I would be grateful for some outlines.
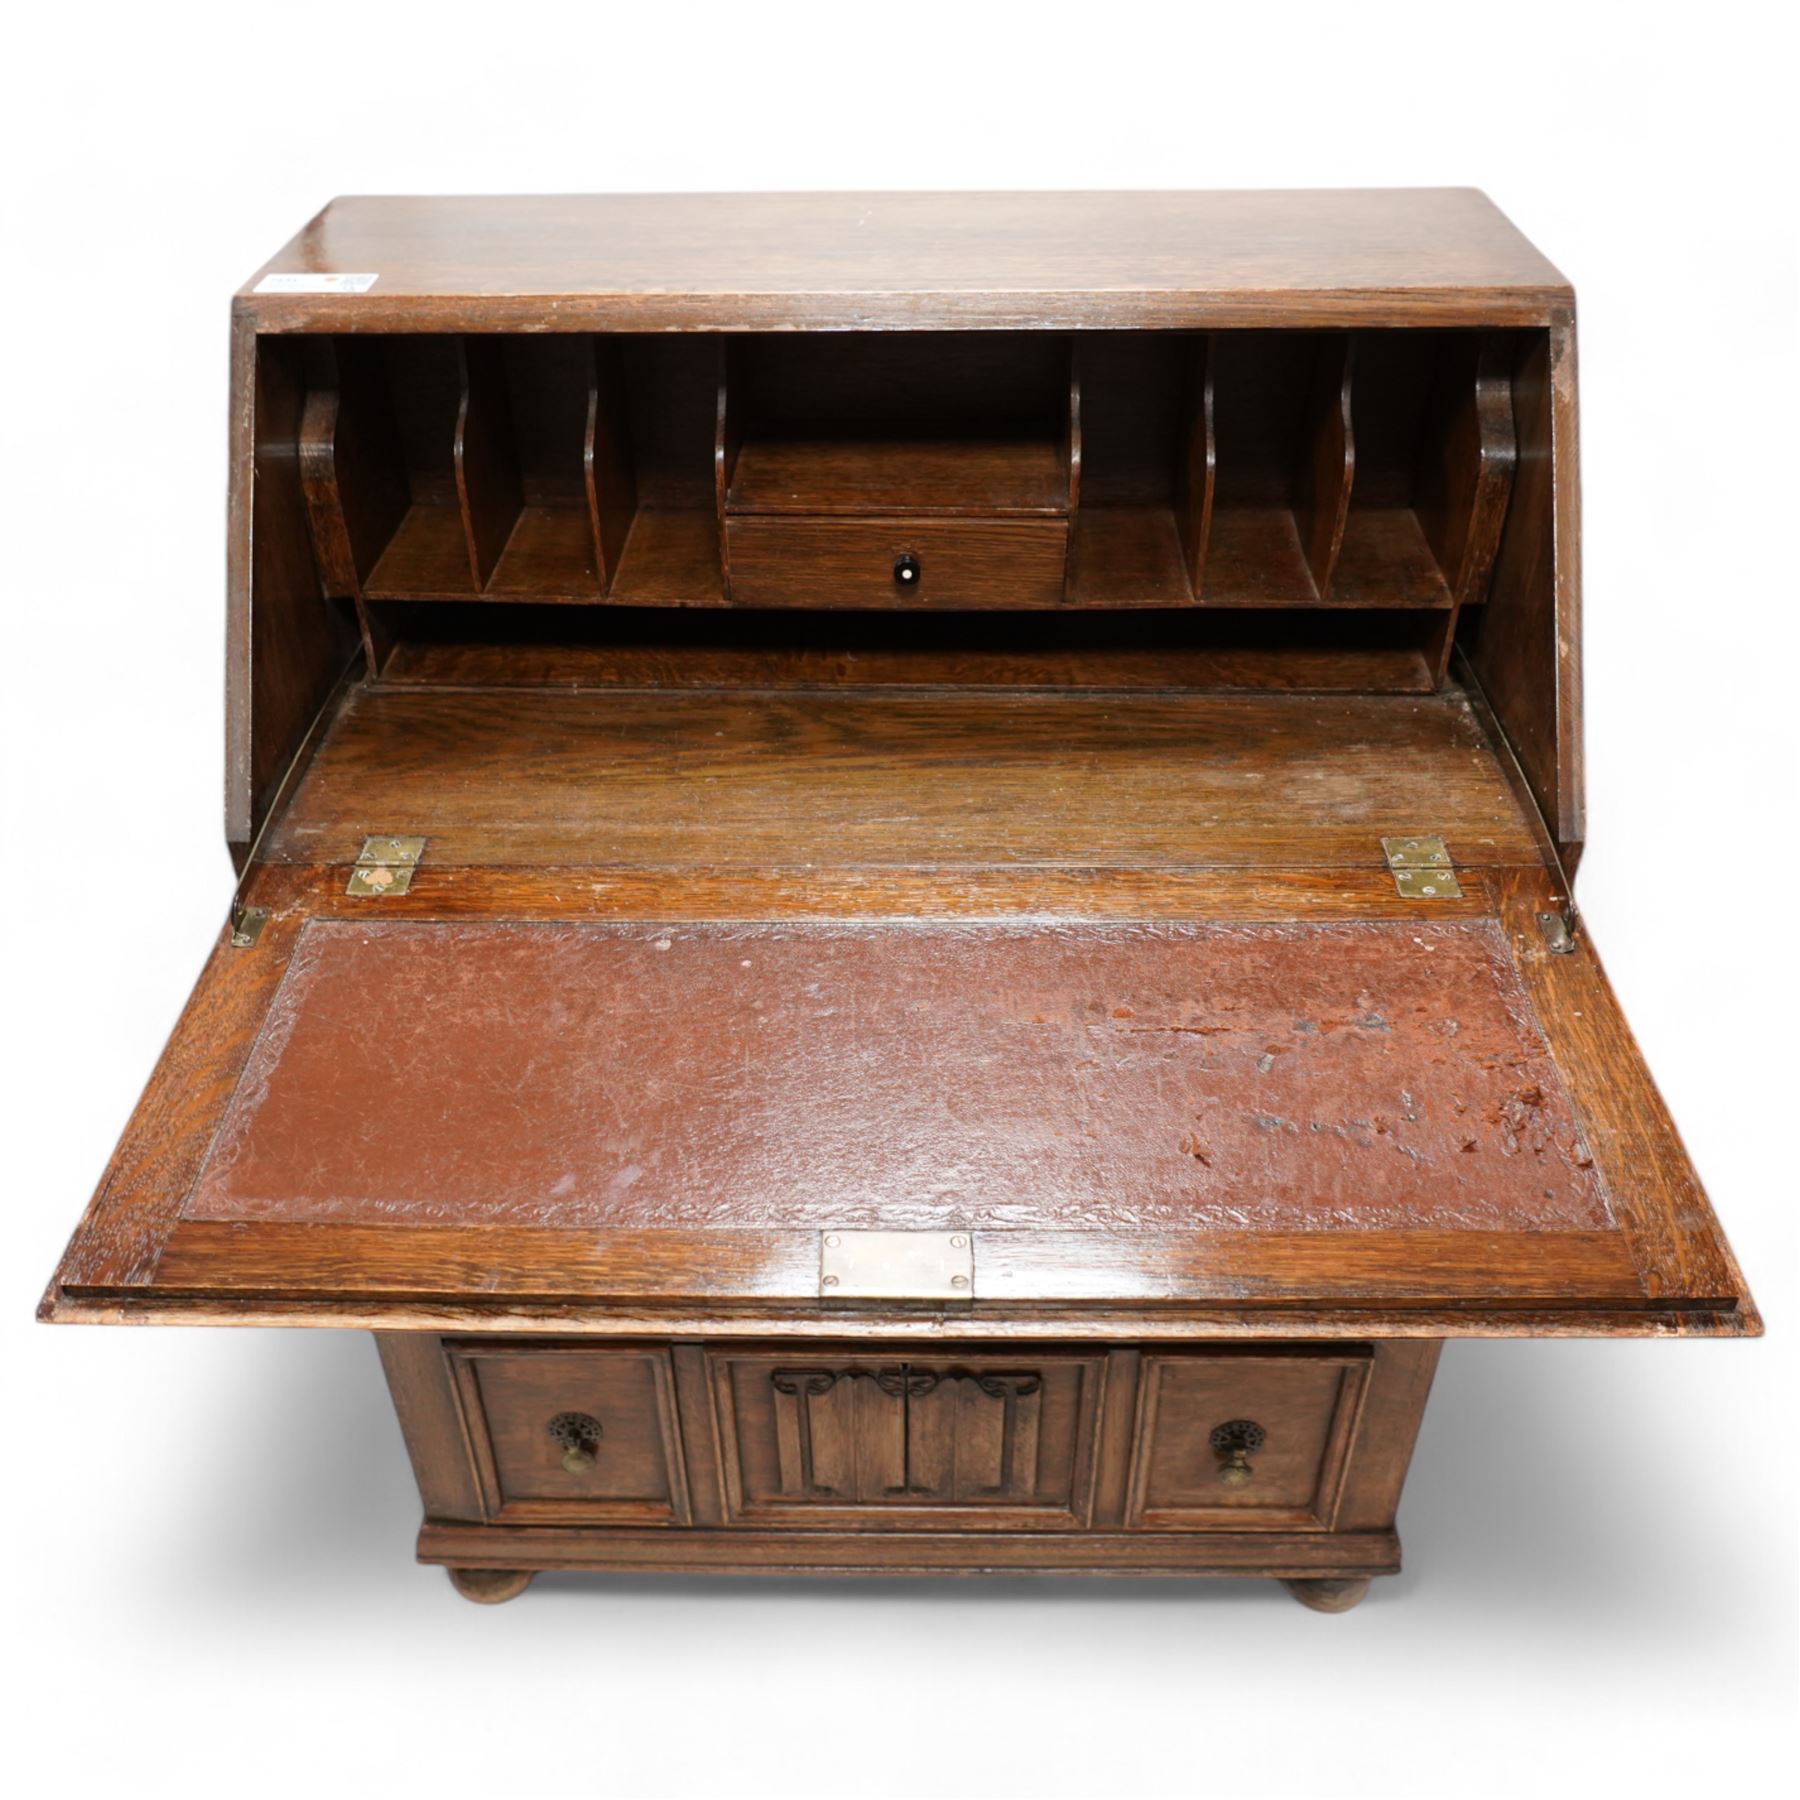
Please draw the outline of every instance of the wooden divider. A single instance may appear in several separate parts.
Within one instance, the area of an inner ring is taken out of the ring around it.
[[[611,592],[637,508],[636,476],[631,451],[628,409],[620,353],[615,339],[596,339],[592,349],[592,373],[583,446],[583,478],[594,551],[596,583],[601,595]]]
[[[1417,505],[1420,523],[1457,607],[1483,600],[1506,512],[1516,460],[1516,442],[1505,344],[1494,333],[1470,345],[1455,378],[1445,383],[1439,398],[1441,424],[1435,436],[1436,452],[1422,467]]]
[[[1320,346],[1316,334],[1257,330],[1214,332],[1209,346],[1215,449],[1214,492],[1198,603],[1208,607],[1291,608],[1317,605],[1318,593],[1302,528],[1312,524],[1311,469],[1321,410],[1335,398],[1321,393]]]
[[[1442,383],[1436,398],[1438,427],[1433,435],[1434,453],[1420,468],[1416,504],[1419,522],[1450,593],[1451,603],[1428,657],[1439,680],[1445,675],[1459,617],[1464,607],[1484,603],[1507,512],[1517,460],[1508,346],[1498,333],[1471,340]]]
[[[315,560],[325,595],[332,598],[355,598],[361,588],[347,533],[340,484],[336,467],[338,426],[342,403],[333,341],[323,339],[308,343],[308,383],[298,430],[298,462]]]
[[[1062,456],[1069,480],[1069,517],[1071,525],[1062,557],[1062,604],[1080,606],[1080,559],[1082,539],[1073,524],[1082,514],[1082,350],[1078,341],[1071,338],[1069,345],[1069,414],[1062,438]]]
[[[325,594],[357,601],[369,636],[368,603],[455,599],[592,602],[606,597],[623,559],[638,505],[624,373],[618,344],[579,338],[403,340],[317,337],[307,343],[307,393],[296,439],[316,565]]]
[[[459,340],[459,366],[463,385],[454,438],[456,485],[473,586],[478,594],[486,587],[525,505],[517,451],[508,404],[505,375],[499,343],[491,338],[466,337]]]
[[[1307,435],[1307,455],[1300,468],[1296,491],[1297,526],[1318,597],[1327,600],[1343,540],[1354,478],[1355,456],[1351,406],[1353,341],[1348,334],[1333,334],[1319,347],[1317,376]]]
[[[307,390],[298,432],[298,461],[317,568],[326,597],[352,600],[370,668],[379,668],[387,647],[386,637],[368,606],[364,582],[408,511],[409,495],[375,346],[355,340],[320,338],[307,341]]]
[[[1064,446],[1064,453],[1068,475],[1067,501],[1069,513],[1073,514],[1078,510],[1080,501],[1082,462],[1082,373],[1078,346],[1072,342],[1070,346],[1068,414]]]
[[[731,580],[727,516],[729,493],[742,445],[742,408],[738,405],[733,378],[734,366],[739,360],[731,340],[722,338],[719,343],[717,365],[717,395],[713,458],[714,480],[714,519],[724,597],[728,605],[733,597]]]
[[[1206,549],[1210,533],[1216,481],[1216,437],[1214,419],[1213,359],[1211,334],[1197,334],[1193,340],[1188,372],[1183,457],[1177,513],[1184,560],[1193,599],[1203,592]]]

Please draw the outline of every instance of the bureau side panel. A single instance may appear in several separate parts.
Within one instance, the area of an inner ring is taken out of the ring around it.
[[[484,1514],[474,1459],[466,1438],[450,1365],[441,1339],[428,1333],[382,1332],[373,1333],[428,1519],[476,1522]]]
[[[299,465],[299,423],[306,392],[299,343],[261,341],[242,312],[233,319],[227,561],[225,824],[234,862],[242,865],[283,776],[356,648],[356,634],[347,614],[325,598],[313,555]]]
[[[1335,1519],[1336,1530],[1349,1533],[1392,1528],[1442,1346],[1441,1339],[1413,1339],[1380,1341],[1373,1345],[1373,1357]]]

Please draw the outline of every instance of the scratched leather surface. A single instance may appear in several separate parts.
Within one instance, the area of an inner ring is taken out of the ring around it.
[[[186,1210],[188,1217],[649,1227],[1604,1229],[1611,1214],[1498,927],[1477,921],[1259,925],[501,924],[309,923]]]

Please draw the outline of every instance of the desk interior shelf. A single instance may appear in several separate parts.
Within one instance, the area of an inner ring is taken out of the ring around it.
[[[1505,332],[1223,330],[1191,333],[891,332],[664,337],[584,333],[323,337],[307,342],[299,451],[317,564],[326,593],[354,604],[376,660],[418,631],[408,606],[457,601],[548,607],[760,607],[918,612],[1172,610],[1292,615],[1285,641],[1315,642],[1325,615],[1377,614],[1349,631],[1375,644],[1403,637],[1441,677],[1460,610],[1482,602],[1507,509],[1514,457],[1511,372],[1519,347]]]

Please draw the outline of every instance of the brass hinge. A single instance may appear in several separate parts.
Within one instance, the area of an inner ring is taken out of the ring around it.
[[[1549,953],[1559,955],[1571,954],[1574,950],[1573,921],[1571,911],[1558,910],[1554,911],[1540,911],[1537,915],[1537,922]]]
[[[1402,897],[1415,899],[1461,898],[1462,890],[1453,871],[1450,855],[1442,836],[1384,837],[1381,841],[1384,857]]]
[[[241,898],[234,896],[230,910],[230,945],[236,948],[254,947],[268,918],[268,911],[265,907],[245,905]]]
[[[819,1297],[823,1299],[877,1299],[969,1301],[974,1297],[974,1242],[970,1232],[907,1232],[834,1230],[821,1233]]]
[[[414,871],[422,856],[427,840],[421,836],[372,836],[366,839],[352,872],[346,891],[348,896],[378,897],[406,894]]]

